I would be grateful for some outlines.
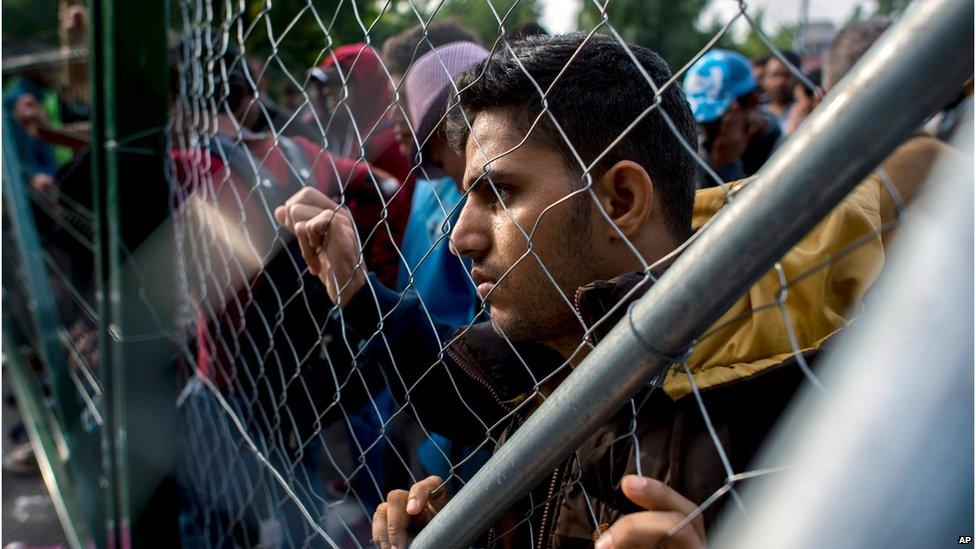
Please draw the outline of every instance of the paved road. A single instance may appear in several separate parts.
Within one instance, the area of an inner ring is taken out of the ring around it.
[[[66,547],[66,540],[53,505],[40,476],[26,477],[12,475],[4,472],[0,486],[2,494],[2,528],[0,528],[0,542],[3,546],[15,542],[23,542],[29,548],[58,546],[62,544]],[[17,408],[7,403],[5,398],[2,410],[2,423],[3,431],[2,450],[4,454],[15,445],[6,435],[12,426],[20,420]],[[9,393],[9,386],[4,372],[4,387]]]

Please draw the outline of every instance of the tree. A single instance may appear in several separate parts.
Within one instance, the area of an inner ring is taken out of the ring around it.
[[[437,8],[438,1],[433,1],[428,4],[428,11],[436,8],[435,21],[453,18],[473,31],[485,45],[489,46],[494,43],[500,34],[498,19],[502,19],[505,32],[526,21],[537,20],[540,14],[540,10],[536,0],[446,0]]]
[[[738,51],[751,60],[772,53],[760,37],[756,29],[750,26],[749,31],[743,39],[737,40],[729,32],[719,42],[717,46]],[[753,18],[757,25],[777,48],[782,51],[792,50],[795,40],[798,27],[795,23],[784,24],[771,32],[767,25],[763,25],[764,13],[760,10],[756,10]],[[719,21],[712,24],[712,34],[717,33],[722,25]]]
[[[875,15],[884,16],[890,16],[895,15],[905,10],[910,3],[910,0],[876,0],[876,6]]]
[[[707,42],[712,35],[696,27],[696,22],[702,9],[708,4],[709,0],[615,0],[608,6],[607,15],[610,23],[626,41],[647,47],[655,51],[663,57],[673,69],[681,66],[695,55]],[[587,1],[579,16],[579,29],[585,32],[591,30],[603,21],[603,15],[596,6]]]

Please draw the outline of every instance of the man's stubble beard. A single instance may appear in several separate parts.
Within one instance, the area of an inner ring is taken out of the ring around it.
[[[546,254],[531,254],[522,259],[522,264],[512,270],[512,275],[523,269],[525,282],[520,285],[522,295],[516,296],[518,305],[507,317],[500,320],[495,318],[492,325],[497,334],[512,341],[546,344],[558,349],[564,348],[567,342],[581,342],[584,330],[575,310],[574,298],[578,288],[601,277],[599,263],[591,246],[592,228],[590,212],[592,205],[588,194],[582,194],[573,214],[556,233],[556,240],[548,249]],[[552,280],[556,281],[562,294],[554,286]],[[552,279],[546,275],[547,270]]]

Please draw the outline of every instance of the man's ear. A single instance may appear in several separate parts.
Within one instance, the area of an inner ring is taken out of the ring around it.
[[[652,214],[654,194],[653,184],[646,170],[634,161],[622,160],[613,165],[596,184],[596,191],[602,205],[610,219],[626,237],[630,238],[636,234]],[[619,239],[620,235],[612,228],[608,228],[611,239]]]

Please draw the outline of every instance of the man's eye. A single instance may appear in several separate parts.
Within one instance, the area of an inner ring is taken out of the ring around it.
[[[498,205],[500,200],[503,204],[508,202],[512,194],[512,189],[505,185],[493,185],[493,190],[489,190],[490,193],[489,200],[492,205]]]

